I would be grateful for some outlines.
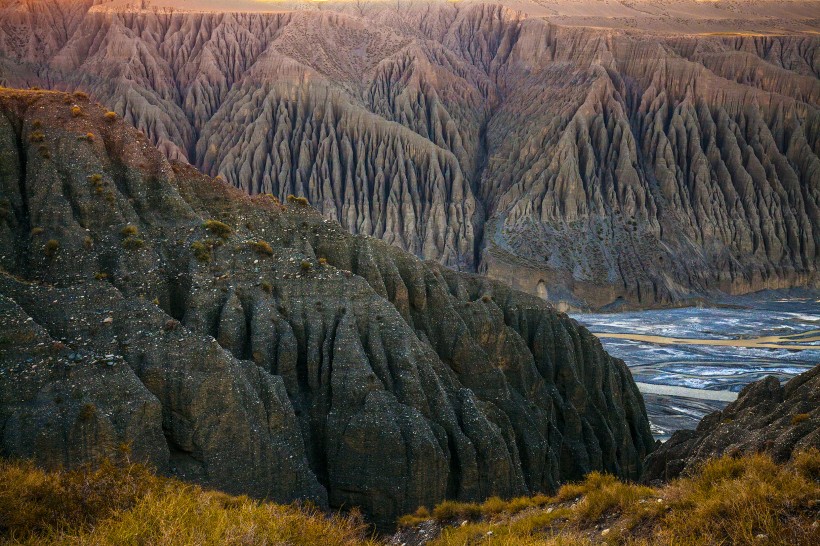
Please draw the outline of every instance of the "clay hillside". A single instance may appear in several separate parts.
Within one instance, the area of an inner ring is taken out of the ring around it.
[[[723,291],[733,293],[769,288],[817,285],[820,236],[820,52],[818,2],[509,1],[504,6],[471,2],[374,2],[237,4],[235,13],[203,0],[169,9],[168,3],[93,2],[78,0],[2,0],[0,10],[0,81],[7,86],[83,90],[147,134],[167,157],[185,161],[251,194],[298,195],[352,233],[371,235],[414,254],[458,269],[483,273],[541,297],[575,307],[650,306]]]
[[[370,520],[389,525],[400,515],[448,499],[471,500],[555,490],[559,483],[598,470],[637,480],[653,443],[641,397],[624,363],[607,355],[593,335],[543,301],[492,280],[446,269],[369,236],[353,235],[297,198],[252,197],[183,163],[170,161],[139,132],[80,94],[7,90],[0,94],[0,457],[31,458],[44,467],[68,467],[115,458],[129,445],[132,460],[146,460],[161,473],[231,492],[283,501],[308,499],[323,507],[361,507]]]

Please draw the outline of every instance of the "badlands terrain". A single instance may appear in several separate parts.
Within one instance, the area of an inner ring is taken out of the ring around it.
[[[267,194],[252,197],[183,163],[171,162],[134,129],[82,96],[42,91],[0,90],[0,457],[31,459],[43,467],[69,467],[119,458],[126,447],[135,461],[146,461],[162,473],[229,492],[284,502],[308,499],[320,507],[359,507],[373,523],[390,526],[399,515],[449,499],[471,500],[555,490],[559,483],[599,470],[629,479],[640,478],[643,459],[654,447],[643,401],[625,363],[606,354],[597,338],[545,302],[495,281],[427,262],[372,237],[352,235],[295,197],[282,203]]]
[[[351,232],[375,236],[412,253],[457,269],[479,272],[560,304],[577,308],[662,305],[716,293],[817,285],[820,236],[820,11],[818,2],[515,1],[500,5],[471,2],[236,2],[94,2],[78,0],[1,0],[0,5],[0,84],[84,91],[141,130],[171,159],[183,160],[252,194],[298,195]]]

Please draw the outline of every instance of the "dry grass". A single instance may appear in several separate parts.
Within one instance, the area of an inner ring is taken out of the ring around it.
[[[229,236],[233,231],[231,227],[224,223],[220,221],[211,219],[204,222],[203,227],[208,230],[215,235],[224,238]]]
[[[44,248],[44,252],[45,256],[50,258],[54,256],[58,251],[60,247],[59,241],[55,239],[49,239],[45,244]]]
[[[820,543],[820,528],[812,526],[818,517],[820,498],[820,451],[814,450],[796,455],[787,465],[777,465],[767,455],[752,455],[741,458],[724,457],[707,463],[693,476],[679,479],[659,488],[624,483],[601,473],[592,473],[582,482],[563,486],[555,496],[538,495],[505,500],[495,497],[481,503],[443,502],[431,511],[424,507],[400,521],[405,527],[435,518],[446,527],[429,546],[505,545],[529,546],[601,544],[643,545],[668,544],[692,546],[757,544],[806,546]],[[331,517],[305,506],[285,506],[203,490],[199,487],[156,476],[143,466],[130,464],[125,456],[121,465],[104,462],[96,471],[87,468],[70,472],[44,472],[27,463],[0,462],[0,542],[15,544],[222,544],[355,545],[374,546],[385,543],[373,540],[359,516]]]
[[[444,502],[431,512],[425,508],[400,520],[400,525],[410,526],[432,518],[449,525],[430,546],[461,546],[466,544],[521,545],[551,545],[595,543],[640,545],[663,544],[688,545],[733,545],[750,544],[805,545],[820,544],[820,527],[812,527],[820,512],[820,452],[813,450],[799,454],[787,465],[776,465],[768,456],[759,454],[738,458],[726,457],[708,462],[694,476],[678,479],[660,489],[620,482],[613,477],[593,472],[581,483],[564,485],[555,496],[527,497],[505,501],[495,498],[480,504]]]
[[[143,465],[103,463],[96,471],[86,468],[69,472],[44,472],[27,463],[0,462],[0,542],[20,544],[170,545],[179,544],[215,545],[220,544],[270,544],[343,546],[364,545],[375,546],[376,542],[368,538],[368,530],[358,515],[327,516],[310,507],[277,505],[205,490],[170,479],[156,477]]]
[[[138,229],[136,226],[132,225],[127,225],[121,229],[121,235],[126,236],[124,237],[135,236],[139,234]]]
[[[806,421],[810,418],[810,414],[808,413],[802,413],[800,414],[796,414],[792,417],[791,422],[792,425],[796,425],[802,423]]]
[[[260,239],[256,241],[252,241],[248,243],[250,247],[260,255],[273,256],[273,250],[270,244],[265,241]]]

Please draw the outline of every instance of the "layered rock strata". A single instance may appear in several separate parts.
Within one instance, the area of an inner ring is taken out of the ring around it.
[[[295,198],[282,203],[268,195],[250,196],[183,163],[170,161],[142,135],[81,96],[49,92],[4,90],[0,98],[0,455],[35,459],[41,466],[73,466],[115,456],[129,444],[132,458],[149,461],[162,472],[221,489],[284,501],[304,498],[333,508],[359,506],[377,523],[389,524],[397,515],[450,498],[467,500],[551,490],[594,469],[636,479],[653,444],[643,402],[624,362],[609,356],[594,336],[543,301],[486,278],[452,271],[368,236],[355,236]]]

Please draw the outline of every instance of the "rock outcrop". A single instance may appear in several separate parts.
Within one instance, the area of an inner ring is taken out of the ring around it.
[[[594,335],[543,301],[486,278],[452,271],[368,236],[355,236],[294,197],[282,204],[271,195],[250,196],[183,163],[169,161],[147,138],[81,96],[53,92],[2,90],[0,100],[0,455],[35,459],[40,465],[70,467],[114,456],[127,443],[134,459],[147,460],[162,472],[221,489],[279,500],[308,499],[331,508],[359,506],[377,523],[388,524],[398,515],[448,498],[471,499],[546,491],[595,469],[637,480],[653,443],[641,397],[624,363],[607,355]]]
[[[778,462],[786,462],[794,452],[811,448],[820,449],[820,364],[812,369],[793,378],[783,385],[774,377],[770,376],[746,386],[737,399],[723,410],[712,413],[703,418],[696,430],[683,430],[675,432],[670,439],[646,458],[645,481],[673,479],[685,472],[691,471],[707,459],[728,454],[740,455],[766,451]]]
[[[755,11],[755,34],[706,35],[653,32],[658,23],[636,32],[630,18],[642,13],[655,22],[702,11],[708,25],[724,20],[731,30],[753,4],[737,3],[727,7],[647,2],[645,12],[631,5],[588,7],[619,28],[571,28],[497,5],[466,3],[328,5],[322,10],[284,9],[277,13],[174,12],[77,1],[32,0],[10,4],[0,14],[0,83],[87,91],[141,130],[170,158],[182,159],[253,194],[300,195],[352,233],[372,235],[420,256],[457,269],[481,272],[552,301],[579,307],[665,304],[718,291],[738,293],[768,288],[817,285],[820,231],[820,37],[798,30],[784,34],[783,20]],[[556,21],[576,9],[557,3]]]

